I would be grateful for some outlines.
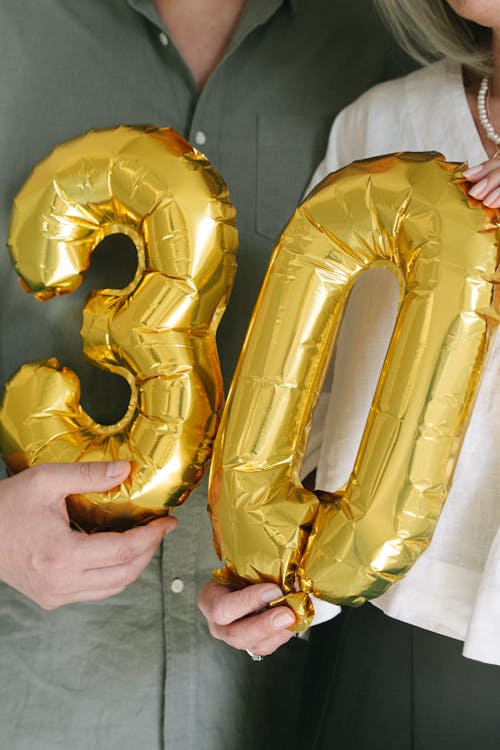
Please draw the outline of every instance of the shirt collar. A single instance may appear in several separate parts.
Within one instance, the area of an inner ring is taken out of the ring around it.
[[[229,56],[257,27],[262,26],[283,6],[290,12],[294,12],[295,8],[295,4],[299,0],[247,0],[247,2],[225,56]]]
[[[240,18],[233,37],[225,54],[224,59],[230,56],[258,26],[263,26],[282,6],[291,14],[297,12],[299,0],[248,0]],[[145,17],[159,29],[168,32],[156,8],[154,0],[127,0],[130,7]]]
[[[287,6],[291,12],[296,12],[298,8],[299,0],[247,0],[247,4],[243,12],[242,21],[247,20],[245,28],[250,21],[254,27],[265,23],[272,14],[282,5]],[[154,0],[127,0],[128,4],[135,10],[141,14],[154,24],[163,29],[164,25],[155,6]]]
[[[164,25],[158,12],[155,5],[154,0],[127,0],[130,7],[141,14],[158,27],[164,29]]]

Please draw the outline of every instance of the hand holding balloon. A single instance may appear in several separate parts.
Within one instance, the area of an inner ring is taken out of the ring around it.
[[[106,533],[88,536],[70,529],[65,497],[71,493],[103,492],[123,481],[131,468],[126,461],[110,463],[47,464],[28,469],[11,478],[0,481],[0,508],[2,535],[0,550],[0,579],[24,594],[45,609],[53,609],[65,604],[103,599],[118,593],[135,580],[150,561],[166,533],[175,528],[176,519],[169,517],[159,519],[148,524],[122,533]]]
[[[295,616],[292,610],[284,606],[269,609],[268,605],[281,597],[281,591],[276,585],[262,584],[251,585],[239,590],[233,590],[212,580],[207,582],[199,594],[198,605],[206,619],[212,636],[225,642],[236,649],[249,650],[254,654],[262,656],[268,655],[292,638],[293,634],[289,629],[295,622]]]

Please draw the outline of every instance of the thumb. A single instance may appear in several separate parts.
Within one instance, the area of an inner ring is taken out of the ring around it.
[[[130,471],[130,465],[128,461],[119,460],[110,462],[96,462],[62,463],[47,464],[36,467],[40,473],[38,479],[41,492],[52,497],[65,498],[71,494],[95,492],[104,492],[121,483],[128,475]]]
[[[265,609],[271,601],[278,599],[283,595],[281,589],[275,584],[254,584],[238,590],[232,591],[225,586],[214,581],[209,581],[200,594],[198,601],[199,607],[207,619],[212,619],[217,625],[228,625],[242,618]]]

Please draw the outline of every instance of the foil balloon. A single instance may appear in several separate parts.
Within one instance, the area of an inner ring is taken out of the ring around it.
[[[273,580],[283,588],[286,600],[297,613],[297,629],[306,628],[311,618],[310,592],[330,602],[355,606],[379,595],[406,573],[430,541],[448,489],[474,401],[491,337],[499,318],[493,301],[498,259],[496,212],[469,198],[459,165],[447,163],[439,154],[395,154],[354,164],[325,179],[297,210],[276,245],[231,388],[214,448],[209,504],[218,552],[226,566],[216,575],[235,585]],[[306,492],[298,477],[313,411],[351,287],[363,272],[375,266],[390,268],[399,280],[401,295],[398,317],[349,482],[332,494]]]
[[[36,167],[16,198],[11,219],[9,243],[12,261],[25,289],[41,300],[75,291],[91,261],[91,253],[107,235],[119,232],[128,235],[137,247],[138,263],[134,279],[125,289],[95,291],[89,296],[83,311],[82,340],[85,357],[96,366],[119,374],[128,380],[132,395],[126,415],[116,425],[98,425],[82,410],[79,400],[79,380],[53,358],[24,365],[7,384],[0,413],[0,446],[8,466],[14,473],[37,463],[128,459],[133,466],[127,482],[107,493],[69,496],[68,506],[72,520],[83,530],[125,529],[163,514],[184,500],[199,481],[210,453],[223,403],[223,385],[214,335],[229,295],[235,271],[236,232],[234,211],[225,184],[203,156],[171,129],[124,127],[92,132],[59,146]]]

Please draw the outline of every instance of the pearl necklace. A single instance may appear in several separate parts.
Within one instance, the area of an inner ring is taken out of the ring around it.
[[[477,98],[477,104],[479,119],[489,140],[495,144],[496,148],[494,156],[497,156],[499,152],[500,142],[500,136],[496,131],[488,116],[488,108],[487,103],[489,91],[489,79],[485,76],[481,82]]]

